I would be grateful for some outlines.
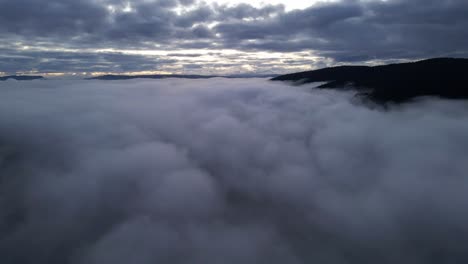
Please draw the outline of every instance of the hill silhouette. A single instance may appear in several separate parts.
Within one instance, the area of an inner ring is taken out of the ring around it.
[[[219,77],[226,78],[270,78],[276,76],[275,74],[245,74],[225,75],[227,76],[221,75],[196,75],[174,74],[167,74],[145,75],[130,75],[108,74],[110,75],[105,75],[88,78],[86,80],[126,80],[139,78],[154,79],[176,78],[189,79],[206,79]]]
[[[158,74],[156,75],[104,75],[95,77],[87,78],[89,80],[124,80],[140,78],[154,79],[175,78],[197,79],[202,79],[213,78],[217,76],[199,75],[188,75],[166,74]]]
[[[9,79],[20,80],[18,81],[25,80],[29,80],[42,79],[45,77],[41,76],[35,76],[17,75],[11,75],[7,76],[0,76],[0,81],[5,81]]]
[[[363,96],[377,102],[404,102],[419,96],[436,96],[453,99],[468,99],[468,59],[454,58],[434,58],[415,62],[394,64],[378,66],[343,66],[333,67],[310,71],[289,74],[276,77],[270,80],[279,81],[291,81],[304,83],[319,82],[327,82],[317,88],[352,89],[359,91],[358,95]]]

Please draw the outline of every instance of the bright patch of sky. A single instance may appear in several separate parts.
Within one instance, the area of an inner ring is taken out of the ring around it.
[[[271,4],[272,5],[281,4],[285,5],[287,11],[297,9],[304,9],[313,5],[317,3],[324,2],[331,2],[335,0],[310,0],[306,1],[302,0],[271,0],[267,1],[263,0],[247,0],[249,1],[243,0],[205,0],[205,2],[223,4],[234,5],[242,3],[247,3],[251,5],[259,7],[260,6]]]

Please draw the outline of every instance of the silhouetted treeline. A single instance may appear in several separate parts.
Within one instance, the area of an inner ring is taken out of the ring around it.
[[[0,81],[5,81],[9,79],[20,80],[29,80],[42,79],[45,77],[39,76],[34,76],[16,75],[11,75],[7,76],[0,76]]]
[[[445,98],[458,99],[468,98],[468,59],[454,58],[436,58],[410,63],[404,63],[370,67],[371,66],[342,66],[326,68],[318,70],[302,72],[278,76],[272,79],[278,81],[298,81],[306,83],[317,82],[328,82],[318,87],[319,88],[355,89],[359,91],[359,95],[365,96],[377,102],[403,102],[419,96],[437,96]]]

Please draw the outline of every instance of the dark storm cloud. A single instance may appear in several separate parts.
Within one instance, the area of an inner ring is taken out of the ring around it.
[[[288,264],[315,263],[338,264],[384,263],[419,264],[435,263],[439,264],[468,263],[468,177],[468,111],[465,101],[450,101],[426,98],[410,104],[389,107],[388,111],[367,108],[352,100],[352,93],[289,86],[264,80],[229,80],[218,78],[210,80],[137,80],[117,82],[87,81],[0,81],[0,264],[148,264],[152,263],[197,264],[207,263]]]
[[[228,48],[249,51],[275,51],[279,52],[314,51],[315,55],[333,59],[337,62],[361,62],[379,59],[402,59],[441,56],[468,56],[468,16],[468,4],[465,0],[365,1],[356,0],[320,3],[303,10],[285,11],[284,5],[269,5],[262,7],[254,7],[247,3],[231,6],[192,1],[158,0],[150,1],[139,0],[130,2],[115,0],[91,1],[84,0],[73,1],[0,0],[0,31],[4,41],[21,42],[28,45],[51,46],[60,46],[77,49],[84,48],[147,49],[219,49]],[[176,10],[181,5],[188,7]]]

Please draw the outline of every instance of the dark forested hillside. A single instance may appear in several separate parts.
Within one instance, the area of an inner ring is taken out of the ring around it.
[[[368,66],[340,66],[311,71],[282,75],[271,79],[277,81],[291,81],[308,83],[315,82],[327,82],[318,88],[335,88],[337,89],[350,88],[358,90],[360,95],[364,95],[375,101],[384,102],[403,102],[418,96],[437,96],[445,98],[457,99],[468,98],[468,59],[442,58],[438,58],[409,63],[404,63],[370,67]]]
[[[28,80],[43,79],[43,77],[41,76],[37,76],[15,75],[12,75],[8,76],[0,76],[0,81],[4,81],[9,79],[20,80]]]

